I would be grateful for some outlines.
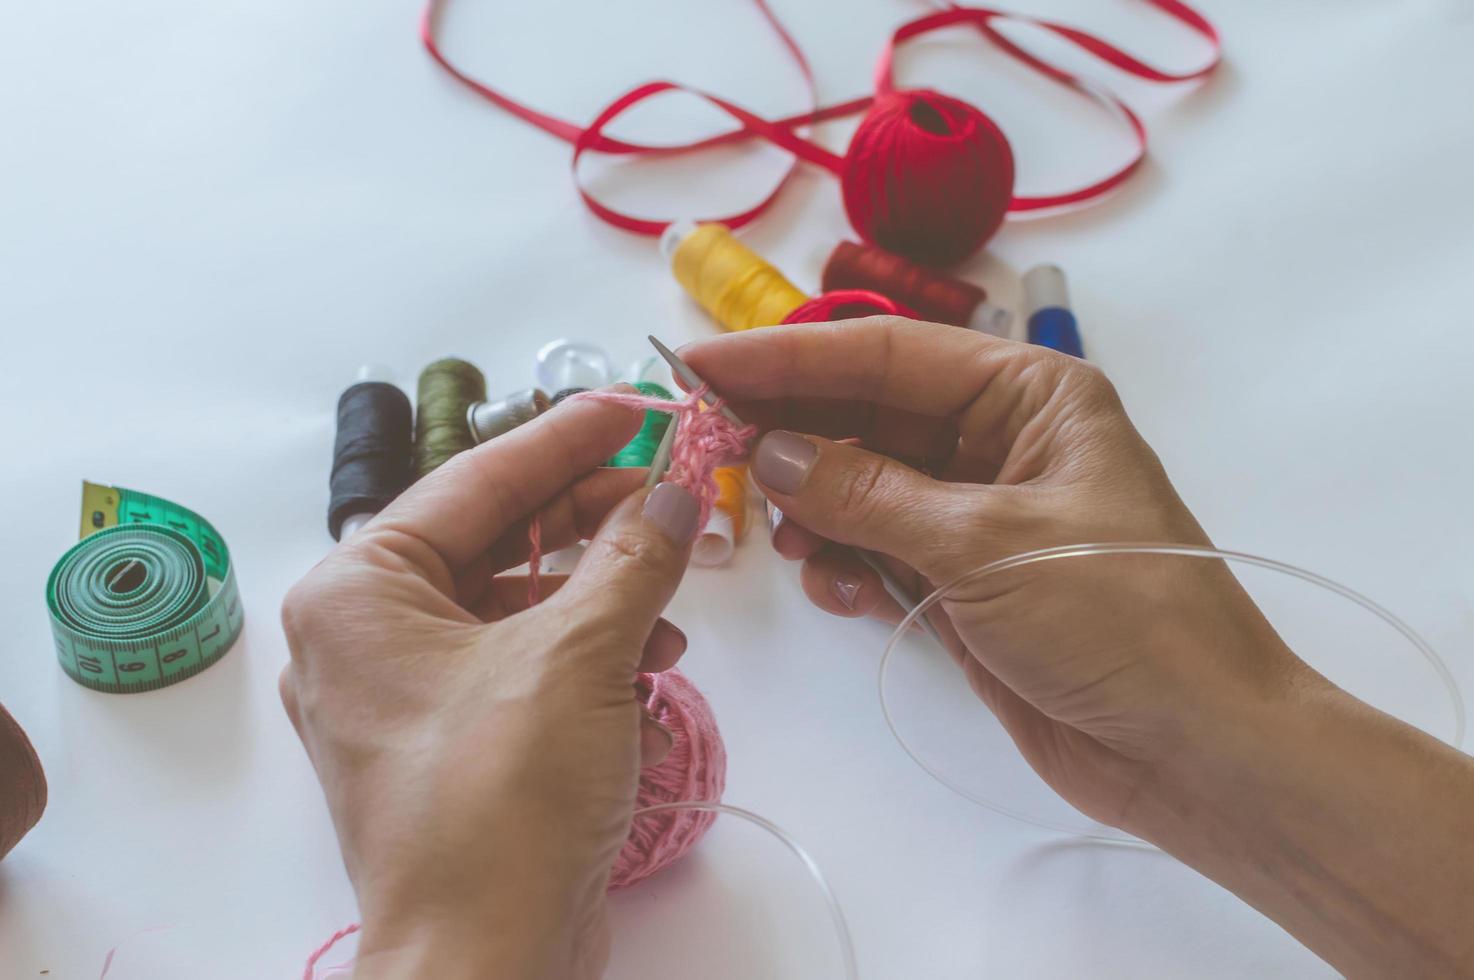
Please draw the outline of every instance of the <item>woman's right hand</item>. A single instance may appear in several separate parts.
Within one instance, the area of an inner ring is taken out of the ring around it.
[[[901,610],[849,545],[882,553],[918,597],[992,561],[1036,549],[1092,542],[1209,543],[1099,370],[1075,358],[954,328],[883,317],[842,323],[756,330],[690,345],[681,355],[744,415],[767,431],[752,455],[752,473],[782,517],[773,542],[783,557],[803,561],[802,586],[815,605],[834,614],[899,620]],[[1201,742],[1212,742],[1243,704],[1283,697],[1315,675],[1286,649],[1226,568],[1216,563],[1137,555],[1048,562],[982,578],[954,589],[930,614],[977,694],[999,718],[1031,765],[1064,797],[1095,819],[1144,835],[1152,833],[1154,792],[1179,754]]]
[[[1257,907],[1348,976],[1474,976],[1474,932],[1468,928],[1469,895],[1474,895],[1474,760],[1338,690],[1288,650],[1223,563],[1134,554],[1029,564],[959,583],[929,614],[972,684],[1043,779],[1086,814],[1152,841]],[[803,587],[815,604],[832,613],[900,618],[879,580],[845,545],[882,552],[919,596],[998,559],[1037,549],[1093,542],[1208,543],[1101,373],[1078,359],[949,327],[874,317],[835,324],[766,328],[691,345],[681,353],[745,417],[767,430],[754,452],[751,471],[785,518],[773,537],[780,554],[804,561]]]

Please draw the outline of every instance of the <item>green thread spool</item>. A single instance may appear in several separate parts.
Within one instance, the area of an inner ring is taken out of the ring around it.
[[[471,405],[486,400],[486,384],[482,372],[472,364],[456,358],[444,358],[425,367],[418,378],[413,461],[416,478],[425,476],[457,454],[474,446],[475,442],[467,426],[467,414]]]
[[[611,458],[608,465],[615,467],[646,467],[650,465],[672,417],[669,413],[647,409],[641,428],[633,440]],[[675,396],[658,384],[642,381],[633,385],[642,395],[673,401]]]

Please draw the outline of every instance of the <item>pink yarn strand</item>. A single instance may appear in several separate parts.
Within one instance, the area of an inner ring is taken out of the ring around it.
[[[528,531],[529,545],[528,604],[529,608],[537,604],[540,600],[540,580],[542,557],[540,514],[535,512],[530,522]]]
[[[360,923],[351,923],[335,933],[307,958],[302,980],[314,980],[317,964],[338,942],[360,930]]]

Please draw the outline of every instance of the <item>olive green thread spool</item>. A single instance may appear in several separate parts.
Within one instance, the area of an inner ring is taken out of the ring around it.
[[[647,410],[640,430],[628,444],[611,458],[609,465],[613,467],[642,467],[649,466],[672,418],[669,413],[653,410]],[[674,397],[667,389],[655,383],[641,381],[634,386],[642,395],[673,401]]]
[[[460,452],[472,448],[475,443],[467,424],[468,412],[472,405],[486,400],[486,384],[482,372],[472,364],[456,358],[445,358],[428,365],[418,378],[415,429],[416,436],[413,456],[415,477],[423,477]]]

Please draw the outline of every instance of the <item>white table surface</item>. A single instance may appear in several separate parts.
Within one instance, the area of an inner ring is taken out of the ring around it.
[[[0,603],[7,629],[0,696],[36,742],[51,784],[45,819],[0,867],[0,978],[92,978],[121,941],[112,977],[295,978],[306,952],[355,913],[325,808],[274,690],[285,649],[276,614],[283,591],[330,546],[323,522],[334,399],[362,361],[393,364],[406,386],[430,359],[453,352],[482,365],[495,392],[528,382],[532,352],[557,335],[600,341],[625,362],[651,329],[678,343],[713,331],[661,267],[652,242],[603,227],[575,199],[564,148],[451,85],[416,46],[414,0],[138,0],[125,4],[49,0],[0,11],[0,331],[4,337],[5,524]],[[969,271],[1013,303],[1017,270],[1050,259],[1068,268],[1091,359],[1105,367],[1215,541],[1306,565],[1368,592],[1412,621],[1474,690],[1470,419],[1474,123],[1474,9],[1464,0],[1208,3],[1229,45],[1225,69],[1195,95],[1126,89],[1143,106],[1154,137],[1151,165],[1110,201],[1072,216],[1010,224]],[[671,612],[692,637],[687,670],[715,703],[732,757],[727,800],[772,817],[810,848],[844,902],[865,978],[1314,976],[1330,973],[1279,930],[1212,884],[1159,854],[1077,845],[974,807],[929,780],[884,731],[873,689],[883,629],[821,616],[757,534],[729,570],[691,573]],[[205,513],[232,543],[248,615],[244,640],[207,673],[162,692],[123,698],[85,691],[56,669],[41,596],[45,575],[73,534],[82,477],[160,493]],[[459,0],[444,24],[448,47],[467,65],[539,105],[582,121],[623,88],[655,76],[698,83],[770,114],[800,108],[798,80],[747,3],[511,3]],[[769,916],[805,896],[777,849],[747,861],[742,827],[727,827],[687,870],[620,904],[615,977],[838,976],[821,918],[791,929]],[[901,73],[980,101],[1015,138],[1025,192],[1091,177],[1127,150],[1111,125],[957,34],[904,57]],[[862,92],[884,34],[921,7],[893,0],[836,5],[777,0],[832,99]],[[734,154],[721,172],[594,166],[588,175],[615,200],[656,214],[749,201],[782,157]],[[832,179],[807,171],[748,238],[804,287],[815,286],[824,250],[848,232]],[[1094,28],[1167,65],[1192,65],[1200,43],[1140,4],[1034,0],[1026,8]],[[626,132],[668,132],[658,111]]]

